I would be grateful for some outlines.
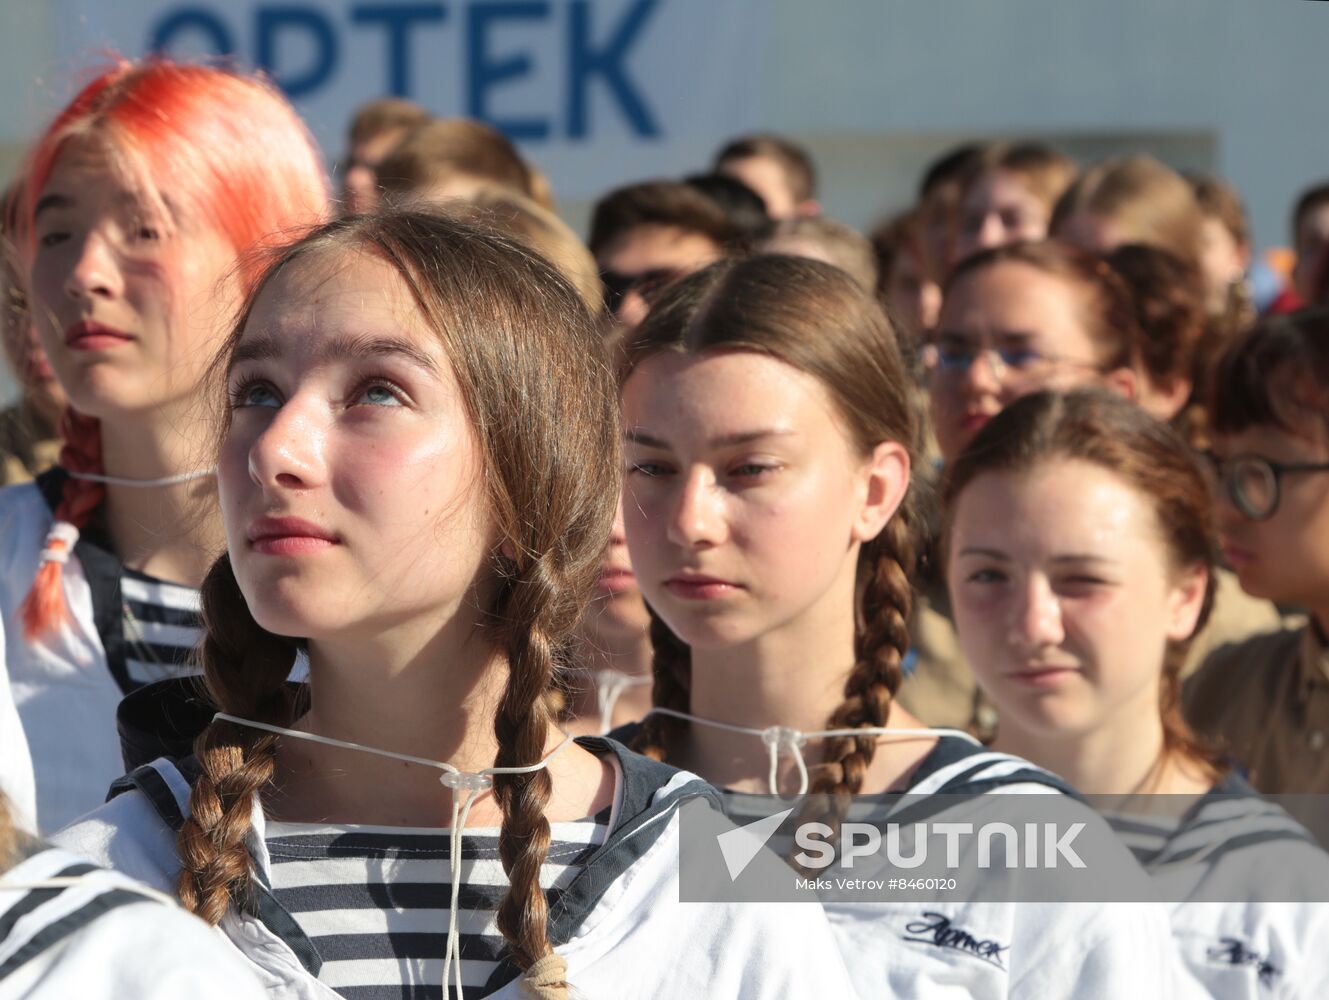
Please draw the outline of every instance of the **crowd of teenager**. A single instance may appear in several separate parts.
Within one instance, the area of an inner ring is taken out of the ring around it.
[[[1040,142],[995,140],[952,149],[920,178],[916,202],[865,234],[822,214],[813,159],[778,134],[738,136],[684,179],[645,179],[602,194],[583,241],[559,216],[549,180],[499,131],[391,98],[364,105],[331,172],[289,103],[263,80],[239,71],[158,60],[107,67],[36,137],[4,196],[3,335],[21,397],[0,418],[0,996],[354,998],[1329,997],[1329,859],[1313,833],[1270,797],[1329,793],[1329,182],[1308,189],[1290,213],[1294,263],[1269,290],[1235,189],[1138,154],[1085,165]],[[1017,871],[1002,894],[906,900],[681,901],[681,814],[691,807],[743,825],[776,796],[836,828],[850,812],[886,830],[901,802],[932,796],[931,820],[973,820],[1037,794],[1089,830],[1118,899],[1022,899]]]

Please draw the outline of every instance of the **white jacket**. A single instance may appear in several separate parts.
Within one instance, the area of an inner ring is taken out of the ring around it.
[[[114,714],[123,691],[112,674],[96,621],[119,613],[119,562],[107,552],[91,547],[82,538],[63,571],[64,591],[71,613],[71,622],[34,643],[24,638],[19,609],[35,578],[41,551],[53,518],[37,482],[0,488],[0,629],[10,688],[26,738],[36,790],[36,819],[40,830],[53,830],[101,803],[111,782],[123,772]],[[94,613],[94,585],[98,595]]]
[[[1055,814],[1061,822],[1085,822],[1092,852],[1085,854],[1089,864],[1113,873],[1113,890],[1132,903],[1021,901],[1021,873],[991,869],[992,885],[1004,887],[981,899],[968,898],[961,889],[938,892],[925,901],[845,901],[843,892],[823,894],[823,901],[856,989],[862,997],[906,997],[912,1000],[1021,1000],[1158,1000],[1175,995],[1181,976],[1169,929],[1167,907],[1156,899],[1156,888],[1099,815],[1072,794],[1062,780],[1022,759],[988,750],[968,738],[945,734],[911,777],[911,786],[899,793],[855,798],[848,819],[886,829],[887,824],[942,823],[1018,822],[1031,796],[1055,800]],[[767,798],[728,793],[725,802],[733,821],[744,824]],[[891,867],[885,858],[870,857],[846,874],[867,879],[910,874]],[[960,869],[973,873],[979,870],[972,838],[959,858]],[[776,854],[788,857],[792,847],[772,844]],[[1008,884],[1013,901],[995,901]],[[1024,900],[1049,896],[1026,888]]]
[[[224,1000],[259,1000],[263,995],[256,979],[215,931],[177,906],[150,895],[123,875],[93,867],[65,850],[33,844],[29,855],[0,878],[0,1000],[23,997],[33,1000]],[[71,879],[71,884],[42,887],[52,878]]]
[[[1321,1000],[1329,995],[1329,855],[1276,803],[1262,799],[1243,779],[1229,774],[1175,822],[1139,816],[1110,816],[1114,827],[1154,879],[1171,908],[1171,927],[1188,976],[1191,996],[1235,1000]]]
[[[4,633],[0,630],[0,792],[6,797],[11,822],[19,829],[30,832],[36,832],[35,785],[31,758],[20,718],[15,707],[4,659]]]
[[[701,800],[718,807],[718,793],[695,776],[652,762],[606,739],[584,736],[578,743],[598,756],[615,755],[621,784],[616,823],[604,843],[566,889],[550,916],[550,935],[556,951],[566,959],[575,996],[608,1000],[675,1000],[680,997],[762,999],[855,997],[823,909],[814,903],[768,905],[679,903],[679,809],[685,802]],[[108,804],[56,835],[58,844],[170,892],[179,870],[174,835],[188,809],[190,761],[175,764],[160,758],[119,782]],[[273,1000],[333,1000],[338,995],[316,979],[320,959],[312,944],[264,887],[270,883],[269,859],[264,843],[264,816],[256,801],[249,845],[260,882],[255,914],[228,912],[220,928],[258,975]],[[482,996],[518,1000],[524,997],[513,967],[502,963]]]

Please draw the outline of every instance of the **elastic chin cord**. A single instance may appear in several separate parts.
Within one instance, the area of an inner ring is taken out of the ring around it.
[[[761,729],[744,727],[702,718],[686,713],[662,707],[654,707],[647,714],[667,715],[701,725],[760,738],[767,748],[769,756],[768,785],[769,795],[779,795],[777,776],[780,753],[786,749],[792,756],[799,775],[799,797],[807,794],[810,782],[802,748],[810,739],[838,737],[880,736],[896,737],[900,742],[929,738],[939,735],[959,735],[972,741],[968,734],[948,729],[896,729],[880,727],[864,727],[849,729],[831,729],[805,732],[791,727],[776,725]]]
[[[141,480],[91,473],[66,470],[68,475],[75,479],[112,485],[143,488],[162,487],[204,478],[216,475],[216,467],[155,479]]]
[[[602,669],[595,672],[593,677],[596,688],[597,703],[600,719],[600,734],[607,734],[612,728],[612,717],[614,709],[624,692],[629,688],[647,685],[653,683],[653,678],[649,676],[637,676],[610,669]]]
[[[462,771],[453,764],[379,749],[355,743],[249,720],[218,711],[212,721],[222,720],[246,727],[340,748],[354,750],[441,770],[440,783],[452,791],[452,816],[450,834],[451,895],[448,938],[442,975],[443,993],[447,995],[449,973],[455,969],[455,1000],[464,1000],[458,928],[458,914],[464,829],[471,807],[479,796],[492,788],[494,774],[528,774],[546,768],[551,760],[573,742],[570,734],[542,760],[532,765],[516,767],[489,767],[477,772]],[[459,798],[464,791],[464,802]]]

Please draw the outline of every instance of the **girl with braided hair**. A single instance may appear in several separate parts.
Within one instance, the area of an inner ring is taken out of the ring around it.
[[[827,972],[801,962],[809,947],[832,963],[831,995],[851,994],[819,907],[679,906],[678,811],[687,802],[719,804],[709,785],[597,737],[573,741],[555,726],[549,694],[576,654],[576,627],[592,596],[617,503],[619,442],[615,385],[593,317],[570,283],[549,263],[517,242],[447,216],[394,210],[331,222],[273,257],[225,353],[229,417],[219,452],[219,483],[229,549],[203,584],[205,682],[217,707],[187,761],[158,760],[132,772],[106,807],[63,832],[59,841],[159,887],[175,887],[186,906],[223,930],[283,997],[538,997],[812,996]],[[308,650],[309,686],[286,684],[299,647]]]
[[[627,341],[621,380],[628,475],[623,509],[633,565],[653,615],[654,710],[639,726],[619,731],[646,755],[685,767],[729,791],[730,812],[751,815],[752,793],[820,793],[804,805],[834,824],[852,801],[883,821],[893,800],[906,793],[1063,792],[1064,784],[1017,757],[990,753],[962,733],[926,729],[895,701],[907,653],[915,513],[910,477],[916,418],[908,403],[908,379],[892,330],[873,296],[836,268],[814,261],[768,256],[715,264],[679,282]],[[826,905],[860,996],[935,996],[955,985],[978,997],[1156,995],[1170,973],[1161,913],[943,899],[921,905],[826,900]],[[1144,878],[1119,845],[1107,849],[1128,880]],[[1057,795],[1107,835],[1105,824],[1064,796]],[[937,929],[944,920],[947,933],[927,937],[918,921]],[[976,945],[965,958],[956,949],[962,940]]]
[[[32,484],[0,492],[0,609],[9,675],[36,769],[38,823],[52,830],[103,801],[107,785],[121,773],[114,717],[120,696],[146,682],[183,673],[199,627],[197,588],[222,542],[208,447],[215,425],[199,399],[199,386],[252,274],[236,261],[264,240],[321,222],[328,202],[320,157],[290,105],[263,80],[222,70],[163,61],[116,64],[85,86],[38,139],[24,167],[14,236],[27,272],[30,309],[43,347],[70,402],[61,425],[63,444],[59,466]]]
[[[1061,775],[1099,803],[1173,906],[1170,918],[1183,965],[1206,997],[1235,998],[1281,995],[1318,998],[1329,990],[1329,963],[1321,946],[1329,919],[1329,855],[1275,803],[1265,801],[1190,730],[1181,714],[1180,676],[1188,644],[1212,608],[1217,545],[1213,500],[1203,463],[1179,434],[1117,396],[1084,389],[1065,395],[1044,391],[1016,401],[983,429],[949,469],[943,489],[948,580],[962,645],[981,683],[1002,710],[994,748],[1019,754]]]

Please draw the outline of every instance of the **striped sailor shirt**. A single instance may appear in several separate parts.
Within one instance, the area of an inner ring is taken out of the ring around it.
[[[452,997],[452,983],[444,994],[441,979],[450,916],[450,838],[447,829],[268,822],[265,839],[270,857],[273,896],[291,915],[322,958],[319,980],[350,1000],[437,1000]],[[458,927],[463,988],[481,991],[505,955],[507,946],[497,927],[496,911],[509,885],[499,858],[497,828],[468,829],[464,839]],[[551,907],[607,835],[610,808],[590,818],[551,825],[552,840],[540,880]]]

